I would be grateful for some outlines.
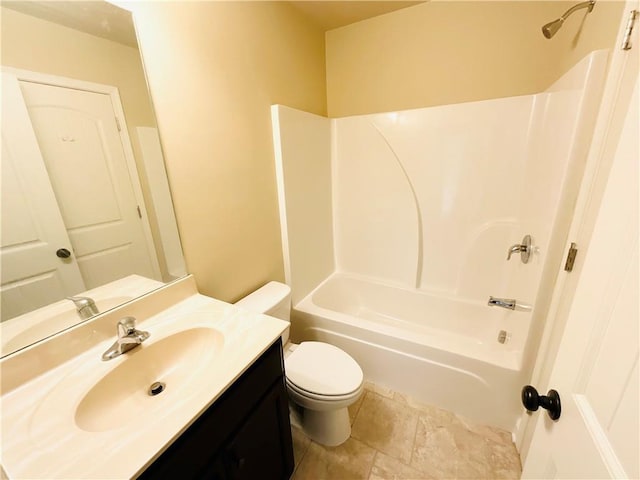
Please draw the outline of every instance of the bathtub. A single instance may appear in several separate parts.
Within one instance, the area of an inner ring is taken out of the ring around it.
[[[361,366],[367,380],[413,397],[419,401],[449,410],[475,421],[505,429],[513,432],[522,409],[520,403],[522,347],[516,342],[499,343],[497,337],[500,330],[511,322],[523,321],[530,313],[488,307],[485,302],[472,302],[386,285],[363,277],[334,273],[292,308],[291,336],[295,342],[315,340],[328,342],[343,349],[356,359]]]

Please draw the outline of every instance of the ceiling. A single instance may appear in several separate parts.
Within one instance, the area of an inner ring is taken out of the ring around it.
[[[23,0],[19,1],[3,0],[2,6],[39,18],[133,47],[138,47],[130,13],[103,0],[86,1],[78,0]],[[323,0],[325,1],[291,1],[290,4],[323,30],[326,31],[421,3],[421,1],[363,1],[359,0],[345,1]]]
[[[137,48],[137,41],[130,12],[116,7],[105,1],[28,0],[18,1],[2,0],[2,6],[39,18],[87,33],[96,36],[104,38]]]
[[[326,0],[324,1],[290,1],[292,5],[325,31],[330,30],[360,21],[421,3],[425,3],[422,1],[363,1],[359,0],[351,1],[336,1]]]

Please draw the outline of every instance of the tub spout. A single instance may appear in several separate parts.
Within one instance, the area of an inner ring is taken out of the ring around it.
[[[516,299],[509,299],[497,298],[490,296],[488,303],[489,306],[497,306],[508,309],[515,310],[516,306]]]

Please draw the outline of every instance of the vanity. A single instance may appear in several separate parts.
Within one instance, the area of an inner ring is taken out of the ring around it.
[[[282,367],[282,346],[279,339],[204,413],[152,464],[140,475],[139,479],[170,478],[244,479],[271,478],[289,478],[293,470],[293,459],[287,395],[283,382]]]
[[[198,294],[193,278],[188,276],[95,318],[2,359],[0,363],[2,379],[2,467],[9,478],[211,478],[222,479],[289,478],[293,470],[293,455],[287,396],[284,382],[281,334],[289,323],[268,316],[251,313],[229,304]],[[136,317],[136,328],[149,332],[149,338],[133,349],[105,362],[101,357],[115,341],[117,321],[127,316]]]

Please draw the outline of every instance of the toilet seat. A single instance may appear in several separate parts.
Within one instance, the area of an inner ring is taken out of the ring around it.
[[[285,360],[285,369],[287,386],[301,395],[319,400],[338,401],[349,398],[360,392],[363,382],[363,374],[362,370],[355,360],[345,352],[337,347],[323,342],[302,342]]]
[[[358,398],[362,392],[363,388],[362,386],[350,393],[345,395],[326,395],[310,392],[299,388],[287,380],[286,384],[288,391],[303,397],[307,399],[330,404],[343,402],[346,401],[351,401]]]

